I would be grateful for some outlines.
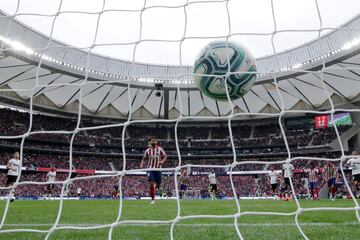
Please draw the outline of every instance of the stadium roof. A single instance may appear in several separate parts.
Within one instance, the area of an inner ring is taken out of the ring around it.
[[[77,113],[81,101],[83,113],[92,116],[119,118],[127,118],[131,106],[133,119],[177,118],[180,112],[185,116],[227,116],[231,111],[229,103],[214,101],[201,94],[193,83],[191,66],[181,66],[146,64],[116,59],[91,53],[68,45],[53,39],[50,42],[48,37],[1,12],[0,17],[0,32],[4,34],[0,38],[3,48],[0,58],[0,95],[2,103],[27,107],[31,98],[35,109]],[[281,112],[283,102],[285,111],[315,111],[329,108],[329,96],[335,105],[341,106],[358,102],[360,95],[360,16],[357,16],[340,27],[315,40],[281,53],[257,59],[258,77],[255,85],[246,96],[233,102],[233,113],[260,113],[266,115]],[[162,92],[160,98],[156,95],[158,91]],[[282,102],[278,94],[277,87],[281,95]]]

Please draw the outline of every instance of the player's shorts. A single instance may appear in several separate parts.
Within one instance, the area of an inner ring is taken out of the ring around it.
[[[119,186],[116,185],[112,188],[114,188],[114,191],[118,192],[119,190]]]
[[[271,188],[272,190],[276,190],[278,186],[278,184],[277,183],[273,183],[272,185],[271,183]]]
[[[310,189],[314,189],[318,187],[318,182],[309,182],[309,185]]]
[[[336,184],[336,178],[330,178],[329,180],[328,178],[327,184],[330,189],[331,186],[335,186]]]
[[[360,181],[360,174],[354,174],[353,176],[353,180],[356,181]]]
[[[187,189],[187,185],[183,184],[180,184],[179,190],[182,191],[186,191]]]
[[[55,185],[52,183],[48,185],[48,190],[52,190],[53,189]]]
[[[157,188],[160,187],[161,183],[161,176],[162,176],[160,171],[149,171],[148,173],[147,171],[148,182],[155,182],[157,186]]]
[[[217,184],[210,184],[210,191],[212,192],[213,191],[217,191]]]
[[[17,178],[17,176],[13,175],[7,175],[6,185],[11,185],[16,182]]]

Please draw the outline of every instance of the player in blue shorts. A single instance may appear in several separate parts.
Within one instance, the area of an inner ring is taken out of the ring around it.
[[[149,146],[145,151],[143,158],[140,165],[140,169],[141,167],[142,169],[147,161],[147,168],[151,169],[151,170],[147,172],[147,174],[149,185],[149,189],[151,200],[152,200],[150,204],[155,204],[155,193],[156,189],[160,187],[161,183],[161,173],[160,169],[167,159],[167,156],[165,152],[162,148],[163,147],[158,146],[158,141],[156,137],[153,136],[149,138]]]
[[[179,195],[180,199],[183,199],[184,196],[186,191],[188,188],[190,183],[188,174],[186,169],[185,168],[182,172],[180,177],[179,178],[179,184],[180,182],[179,191]]]

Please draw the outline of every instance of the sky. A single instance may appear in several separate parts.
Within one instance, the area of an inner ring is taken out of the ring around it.
[[[249,49],[256,58],[274,54],[274,48],[277,52],[287,50],[317,38],[319,33],[324,34],[337,27],[360,13],[360,0],[231,0],[227,1],[195,0],[60,0],[0,0],[1,9],[10,14],[16,14],[16,19],[36,29],[46,35],[50,35],[53,28],[52,37],[73,46],[87,50],[93,45],[92,52],[119,59],[146,63],[168,65],[192,65],[201,48],[216,38],[221,39],[230,34],[230,40],[239,41]]]

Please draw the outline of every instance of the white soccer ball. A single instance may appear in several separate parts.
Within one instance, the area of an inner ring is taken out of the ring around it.
[[[203,94],[215,100],[226,101],[228,100],[225,87],[225,80],[227,84],[229,95],[231,100],[237,99],[243,96],[250,90],[256,79],[256,65],[255,60],[249,50],[238,42],[230,41],[214,41],[204,47],[196,59],[193,70],[195,83]],[[229,67],[228,63],[230,63],[230,72]]]

